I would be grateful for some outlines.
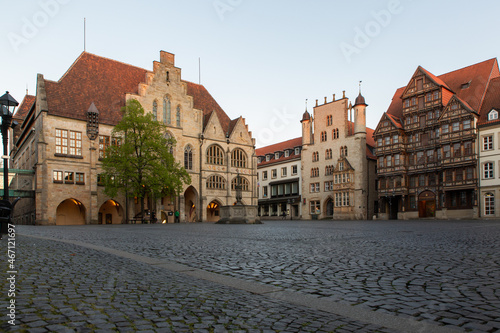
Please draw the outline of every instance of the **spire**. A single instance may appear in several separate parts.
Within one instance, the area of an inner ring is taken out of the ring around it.
[[[365,100],[361,93],[361,85],[362,81],[359,81],[359,94],[355,101],[354,107],[355,106],[359,105],[363,105],[367,106],[367,103],[366,105]]]
[[[305,102],[305,113],[304,111],[302,121],[309,120],[310,120],[310,115],[308,111],[307,110],[307,103],[308,99],[306,99]]]

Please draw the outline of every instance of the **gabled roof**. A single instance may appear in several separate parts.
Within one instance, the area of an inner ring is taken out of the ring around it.
[[[401,129],[403,128],[403,126],[401,122],[400,118],[397,117],[393,115],[386,113],[384,114],[389,118],[396,128]]]
[[[147,70],[106,58],[83,52],[61,78],[58,82],[45,80],[45,87],[47,95],[48,113],[59,116],[86,120],[86,113],[92,101],[100,112],[99,119],[100,123],[114,125],[120,121],[122,117],[120,110],[125,104],[125,94],[130,93],[137,94],[139,83],[144,82]]]
[[[494,58],[438,76],[435,76],[422,68],[428,75],[433,77],[433,80],[438,80],[436,83],[442,82],[442,85],[455,94],[463,101],[467,103],[473,109],[479,112],[484,98],[489,81],[493,78],[500,76],[497,60]],[[387,113],[401,118],[403,106],[401,98],[406,88],[402,87],[396,90],[391,103],[387,111]],[[462,89],[462,84],[468,84],[468,88]]]
[[[500,123],[500,119],[489,121],[487,117],[489,112],[493,109],[500,111],[500,76],[491,80],[485,97],[481,108],[480,117],[478,123],[480,125],[488,125],[493,124]]]
[[[78,119],[86,121],[86,112],[93,102],[99,111],[99,121],[104,124],[115,125],[122,119],[121,109],[125,104],[125,97],[126,93],[137,94],[139,84],[145,81],[148,70],[96,55],[84,51],[66,72],[58,82],[45,80],[45,84],[49,114]],[[231,129],[231,120],[203,85],[182,80],[187,86],[187,94],[193,97],[193,107],[203,111],[204,117],[204,129],[212,112],[216,113],[223,129],[227,134]]]
[[[22,102],[21,103],[13,116],[13,118],[20,120],[24,120],[26,116],[34,104],[36,99],[36,97],[32,95],[25,95]]]
[[[214,112],[216,113],[220,123],[225,133],[231,133],[231,120],[203,85],[196,84],[188,81],[184,81],[187,85],[187,94],[193,97],[193,106],[195,109],[202,110],[205,117],[206,123],[204,123],[203,129],[205,129],[207,123],[211,113]]]

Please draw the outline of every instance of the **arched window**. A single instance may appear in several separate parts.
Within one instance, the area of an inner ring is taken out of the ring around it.
[[[233,167],[242,168],[246,168],[247,166],[247,160],[246,153],[241,149],[237,148],[232,151],[231,156],[231,166]]]
[[[169,98],[167,97],[165,97],[163,101],[163,107],[164,123],[169,124],[171,124],[171,103]]]
[[[315,162],[319,160],[319,153],[317,152],[313,152],[312,157],[312,161]]]
[[[325,153],[325,159],[332,159],[332,149],[327,149]]]
[[[207,179],[206,184],[207,189],[219,189],[223,190],[226,189],[226,182],[224,177],[216,175],[212,175]]]
[[[175,139],[172,135],[172,134],[168,132],[166,133],[165,134],[165,138],[170,141],[168,143],[169,148],[169,152],[173,155],[174,153],[174,149]]]
[[[349,156],[348,155],[348,153],[347,146],[342,146],[340,152],[341,157]]]
[[[485,215],[488,216],[495,215],[495,198],[494,194],[489,192],[484,195],[484,199]]]
[[[337,129],[333,129],[332,132],[332,138],[334,139],[338,139],[339,137],[339,132],[338,127]]]
[[[184,166],[186,170],[192,170],[193,166],[192,160],[193,162],[193,156],[192,149],[190,145],[188,145],[184,150]]]
[[[311,177],[319,177],[319,168],[312,168],[311,171]]]
[[[241,177],[240,175],[241,184],[242,188],[242,191],[249,191],[249,182],[245,177]],[[231,188],[232,190],[236,190],[236,188],[238,180],[236,176],[231,182]]]
[[[222,148],[220,146],[216,145],[212,145],[208,147],[207,152],[207,164],[225,165],[224,164],[224,152]]]
[[[180,106],[177,106],[176,115],[176,126],[179,127],[181,126],[181,110]]]
[[[157,119],[157,103],[156,99],[153,103],[153,116],[156,121]]]
[[[321,142],[323,142],[327,140],[327,133],[328,132],[324,131],[322,132],[321,133]]]

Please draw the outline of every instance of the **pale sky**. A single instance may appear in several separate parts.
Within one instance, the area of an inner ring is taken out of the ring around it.
[[[499,56],[500,52],[498,16],[500,5],[498,1],[428,0],[351,1],[247,0],[186,0],[182,1],[156,0],[149,1],[42,0],[38,1],[2,1],[1,36],[2,40],[0,92],[8,91],[21,103],[27,87],[30,94],[35,94],[36,74],[41,73],[48,79],[57,81],[84,50],[83,22],[86,17],[86,51],[150,70],[153,60],[159,60],[159,51],[164,50],[176,54],[176,66],[182,68],[182,79],[198,83],[199,76],[198,59],[201,58],[201,82],[231,118],[243,115],[259,147],[301,136],[300,122],[307,98],[310,113],[317,98],[322,103],[326,95],[329,103],[334,93],[338,99],[346,90],[346,96],[354,100],[358,93],[358,82],[362,79],[362,91],[367,103],[367,126],[374,128],[389,105],[396,89],[407,84],[419,64],[437,75]]]

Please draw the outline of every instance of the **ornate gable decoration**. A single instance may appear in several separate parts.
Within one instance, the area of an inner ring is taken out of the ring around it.
[[[337,162],[337,165],[335,166],[334,173],[342,173],[348,171],[355,171],[354,169],[347,159],[348,158],[342,157],[340,157]]]
[[[474,116],[478,117],[478,115],[467,103],[463,101],[454,94],[444,109],[438,121],[450,120],[448,119],[456,118],[461,116],[468,115],[472,113]]]
[[[384,113],[376,128],[374,132],[374,136],[379,135],[396,130],[401,127],[397,126],[392,118],[386,113]]]

